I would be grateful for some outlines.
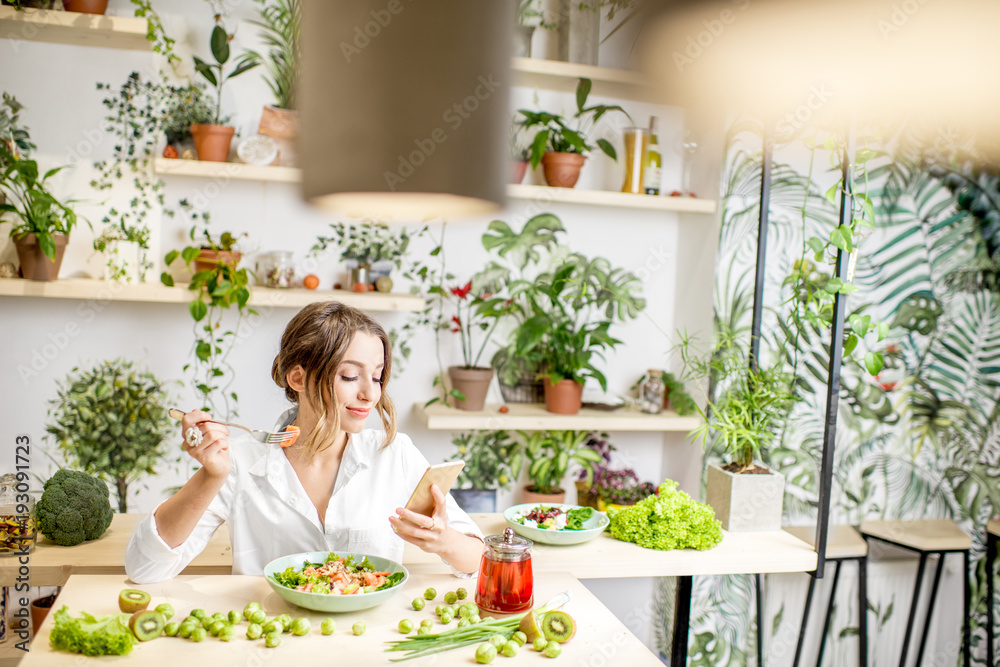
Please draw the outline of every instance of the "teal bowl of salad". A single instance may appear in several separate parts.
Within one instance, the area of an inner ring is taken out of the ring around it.
[[[275,559],[265,566],[264,575],[272,589],[289,603],[312,610],[333,613],[358,611],[380,605],[401,590],[408,578],[408,572],[402,564],[382,557],[358,553],[321,551],[299,553]]]
[[[608,526],[610,521],[605,514],[589,507],[567,504],[548,504],[528,503],[513,506],[504,511],[504,517],[507,523],[516,533],[535,542],[553,545],[572,545],[582,543],[598,537]]]

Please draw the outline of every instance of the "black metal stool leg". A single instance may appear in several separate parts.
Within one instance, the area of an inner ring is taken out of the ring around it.
[[[762,594],[761,575],[755,572],[756,600],[757,630],[757,661],[758,667],[764,667],[763,652],[764,633],[763,628],[763,607]]]
[[[993,611],[995,596],[995,585],[994,581],[995,573],[995,560],[997,552],[997,539],[993,534],[988,532],[987,537],[986,562],[987,596],[987,652],[988,662],[990,665],[994,664],[994,622]]]
[[[806,598],[802,621],[793,661],[793,667],[798,667],[799,662],[803,648],[812,601],[816,582],[816,578],[811,574],[809,576],[810,580],[808,585]]]
[[[918,568],[912,600],[903,642],[901,650],[900,667],[906,667],[907,663],[907,655],[914,624],[922,581],[926,563],[927,554],[923,552],[920,553]]]
[[[670,667],[686,667],[688,654],[688,638],[690,627],[690,611],[692,592],[692,576],[678,576],[676,584],[676,599]]]
[[[945,553],[938,553],[938,563],[936,568],[929,600],[923,633],[920,641],[917,656],[916,665],[923,665],[923,657],[928,636],[938,589],[946,555]]]
[[[867,579],[867,558],[858,558],[859,576],[859,663],[860,667],[867,667],[868,661],[868,643],[867,622],[868,618]]]
[[[831,588],[831,592],[823,625],[818,655],[816,665],[820,667],[822,663],[827,635],[829,631],[833,608],[835,603],[835,595],[839,581],[840,571],[842,561],[837,560],[832,584]]]

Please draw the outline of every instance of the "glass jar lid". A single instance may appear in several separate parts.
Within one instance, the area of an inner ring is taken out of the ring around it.
[[[489,555],[496,560],[513,561],[524,560],[530,557],[530,550],[533,545],[532,540],[516,535],[512,529],[508,527],[500,534],[487,536],[484,541],[489,551]]]

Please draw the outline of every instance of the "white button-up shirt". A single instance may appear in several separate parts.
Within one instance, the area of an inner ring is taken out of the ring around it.
[[[140,522],[128,546],[125,561],[127,575],[137,583],[152,583],[175,577],[204,549],[220,524],[228,522],[233,556],[233,574],[261,575],[266,564],[277,558],[294,553],[326,550],[371,554],[402,562],[404,541],[394,533],[388,519],[406,502],[429,463],[406,434],[398,434],[392,443],[380,449],[385,432],[368,429],[350,436],[323,522],[280,446],[260,444],[247,434],[230,436],[230,475],[186,541],[171,549],[158,534],[153,512]],[[449,528],[483,538],[478,527],[448,493],[447,502]],[[294,407],[280,418],[276,432],[294,420]],[[457,576],[472,576],[453,569]]]

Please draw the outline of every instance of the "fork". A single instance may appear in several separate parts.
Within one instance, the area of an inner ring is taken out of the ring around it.
[[[205,420],[201,423],[209,422],[237,428],[248,432],[256,441],[266,444],[278,444],[284,447],[290,446],[292,442],[298,435],[298,431],[292,431],[274,432],[250,429],[242,425],[212,420]],[[182,410],[171,408],[168,412],[169,416],[178,421],[182,420],[185,414]]]

